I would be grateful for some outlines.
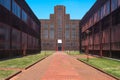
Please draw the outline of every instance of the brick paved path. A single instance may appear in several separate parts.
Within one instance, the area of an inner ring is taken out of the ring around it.
[[[52,58],[51,64],[50,64],[48,69],[42,79],[43,80],[82,80],[79,75],[75,70],[71,63],[70,64],[70,59],[68,55],[67,57],[67,55],[60,52],[57,52],[53,59]]]
[[[33,66],[27,70],[22,72],[22,73],[18,75],[11,79],[12,80],[116,80],[111,77],[91,67],[90,67],[87,65],[66,54],[62,52],[57,52],[55,53],[44,60]]]

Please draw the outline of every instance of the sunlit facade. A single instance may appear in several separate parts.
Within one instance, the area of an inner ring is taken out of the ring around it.
[[[65,6],[59,5],[57,6],[55,6],[54,10],[54,14],[50,14],[50,20],[44,20],[46,19],[40,20],[41,24],[41,49],[44,50],[79,50],[79,21],[81,20],[72,20],[70,19],[70,15],[65,12],[66,11]],[[58,43],[58,41],[60,41],[61,39],[61,43]]]

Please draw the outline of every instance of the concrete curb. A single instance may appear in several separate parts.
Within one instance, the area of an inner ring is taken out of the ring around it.
[[[18,72],[12,75],[5,79],[5,80],[9,80],[13,77],[22,72],[23,71],[18,71]]]
[[[106,72],[102,70],[91,65],[79,59],[76,60],[83,62],[81,63],[84,63],[89,66],[95,69],[96,69],[101,72],[107,74],[107,75],[112,77],[116,79],[116,80],[120,80],[120,79],[114,76],[113,75]]]
[[[45,59],[46,58],[48,57],[45,57],[32,64],[25,68],[24,67],[25,70],[31,67],[41,61]]]

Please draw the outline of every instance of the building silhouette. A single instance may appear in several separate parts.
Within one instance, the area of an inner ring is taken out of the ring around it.
[[[50,14],[50,19],[42,19],[40,20],[41,24],[41,49],[44,50],[79,50],[79,21],[81,20],[72,20],[70,19],[70,15],[68,14],[66,14],[66,10],[65,6],[59,5],[58,5],[54,7],[54,14]]]

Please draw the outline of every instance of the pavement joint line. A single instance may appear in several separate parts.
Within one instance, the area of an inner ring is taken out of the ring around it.
[[[78,61],[80,61],[85,64],[99,71],[103,73],[116,79],[116,80],[120,80],[120,78],[113,76],[113,75],[106,72],[96,67],[94,67],[94,66],[87,63],[77,58]]]

